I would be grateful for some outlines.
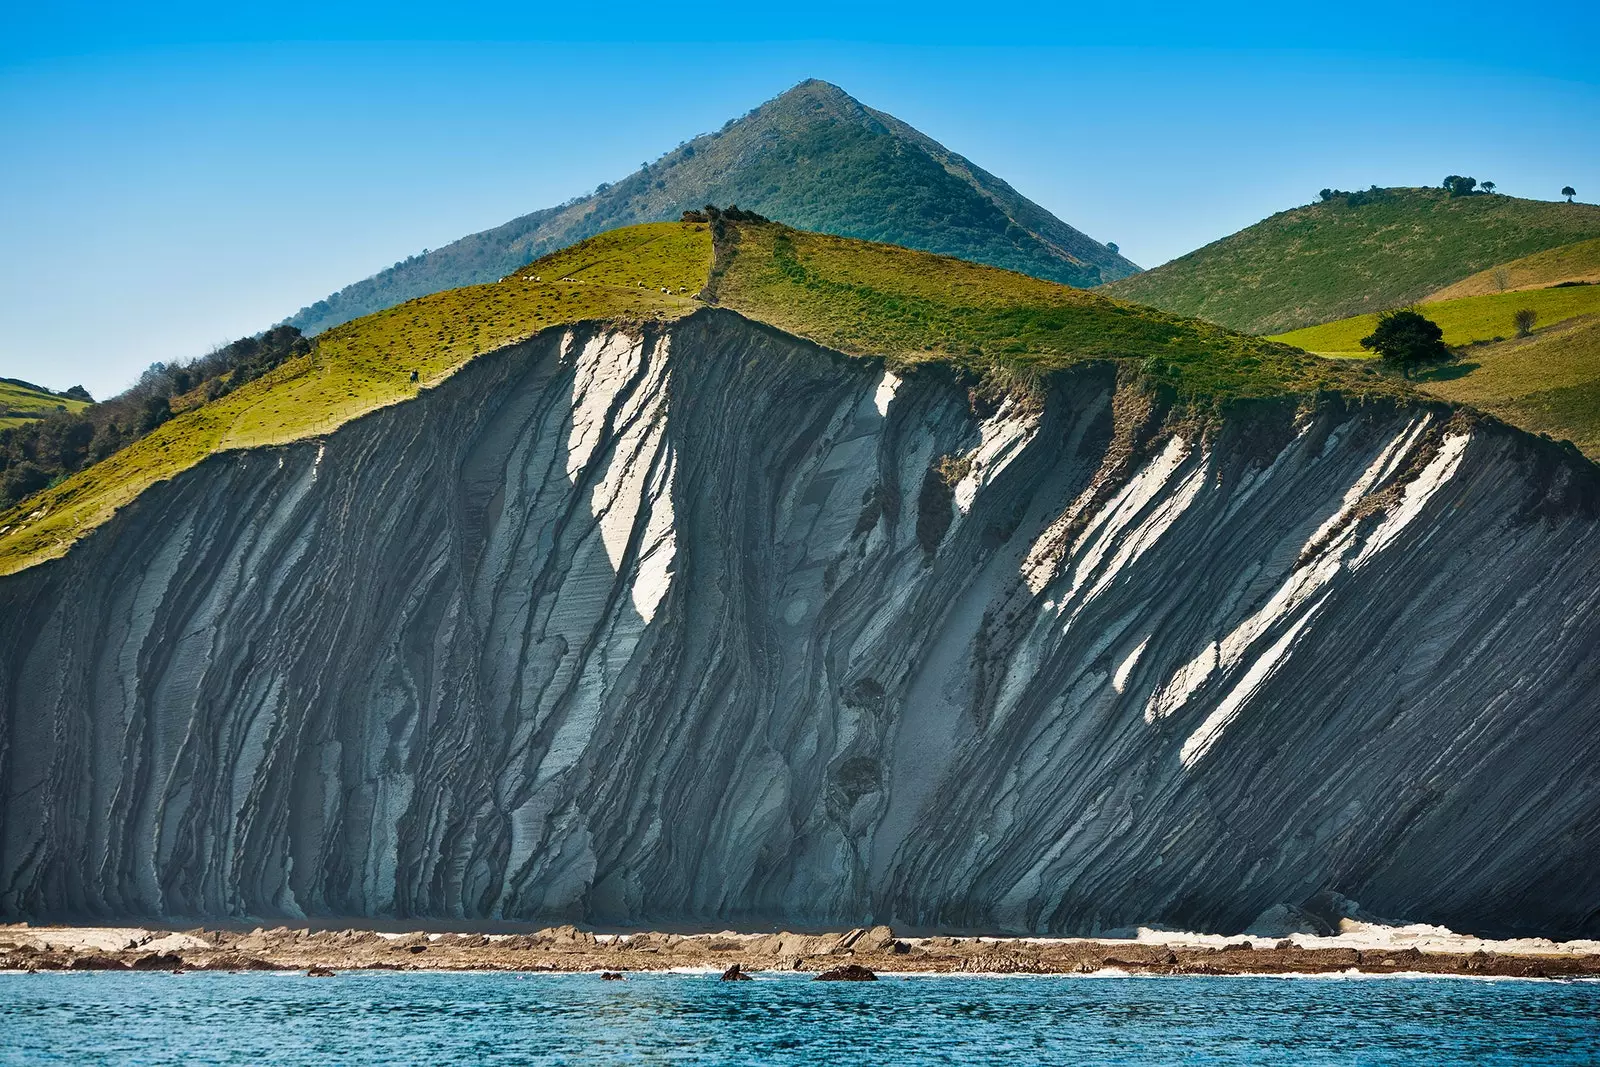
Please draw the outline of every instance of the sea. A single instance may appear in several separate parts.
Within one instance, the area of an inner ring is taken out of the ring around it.
[[[0,1064],[697,1064],[718,1065],[957,1064],[1589,1064],[1600,1063],[1600,983],[1422,977],[884,976],[876,982],[824,983],[805,975],[776,974],[734,984],[708,974],[631,974],[619,982],[593,975],[350,971],[327,979],[289,973],[146,973],[48,972],[0,974]]]

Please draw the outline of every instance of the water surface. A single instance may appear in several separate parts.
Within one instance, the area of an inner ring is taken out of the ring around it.
[[[943,1064],[1173,1063],[1416,1064],[1600,1063],[1600,983],[1387,978],[1061,977],[887,977],[875,983],[818,983],[790,974],[735,984],[700,975],[634,975],[619,983],[588,975],[368,972],[314,980],[298,974],[0,973],[0,1063],[283,1064],[493,1064],[662,1063],[816,1065],[846,1063]]]

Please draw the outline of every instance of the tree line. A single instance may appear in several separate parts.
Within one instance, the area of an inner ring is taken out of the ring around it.
[[[257,336],[242,338],[191,361],[151,364],[131,388],[104,402],[94,403],[76,414],[61,409],[39,420],[0,430],[0,509],[6,508],[146,436],[181,410],[219,399],[245,383],[260,377],[285,361],[309,353],[313,344],[294,327],[282,324]]]

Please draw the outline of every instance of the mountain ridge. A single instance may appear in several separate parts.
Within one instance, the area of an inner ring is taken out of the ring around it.
[[[838,87],[812,78],[713,131],[691,139],[640,170],[563,205],[541,209],[406,260],[308,306],[285,321],[309,334],[431,292],[492,281],[541,255],[623,224],[676,220],[681,212],[708,203],[737,204],[798,227],[958,256],[1082,287],[1138,271],[1138,267],[1026,199],[1009,185],[895,117],[862,104]]]
[[[1410,303],[1477,272],[1517,258],[1600,235],[1600,206],[1520,199],[1496,193],[1454,197],[1439,188],[1390,188],[1335,195],[1324,201],[1287,209],[1162,265],[1103,286],[1109,295],[1256,334],[1276,334]]]

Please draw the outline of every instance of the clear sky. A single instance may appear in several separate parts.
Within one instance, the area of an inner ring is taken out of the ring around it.
[[[1003,178],[1063,219],[1149,267],[1312,197],[1319,188],[1434,184],[1451,171],[1495,180],[1504,193],[1552,200],[1564,184],[1600,200],[1600,5],[1589,2],[1337,5],[1104,3],[1098,6],[820,3],[739,5],[304,3],[109,4],[54,0],[0,5],[0,374],[59,388],[81,382],[99,397],[118,391],[154,360],[185,359],[280,320],[304,305],[408,255],[589,190],[811,76],[835,82],[867,104],[893,113]]]

